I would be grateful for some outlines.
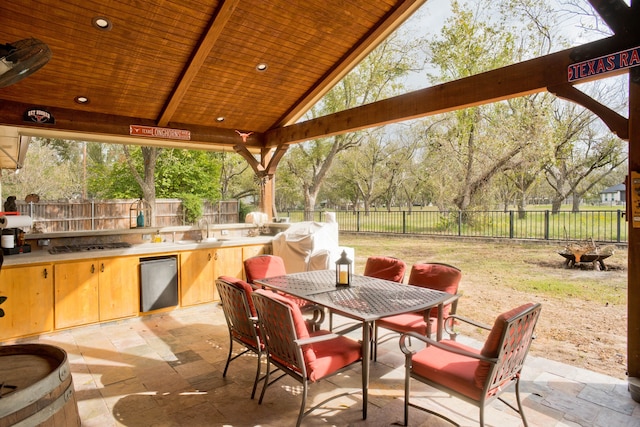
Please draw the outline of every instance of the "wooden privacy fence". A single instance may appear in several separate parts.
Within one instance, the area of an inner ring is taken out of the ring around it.
[[[138,204],[138,199],[113,199],[114,200],[50,201],[40,201],[36,203],[16,202],[18,211],[23,215],[29,215],[33,220],[33,231],[45,233],[51,232],[126,229],[136,225],[136,213],[135,209]],[[187,225],[182,207],[181,199],[157,199],[155,209],[155,228]],[[239,201],[222,201],[216,203],[204,202],[202,218],[212,224],[226,224],[239,222]]]

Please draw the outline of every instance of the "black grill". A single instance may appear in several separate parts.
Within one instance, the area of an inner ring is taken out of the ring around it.
[[[124,242],[111,242],[113,243],[85,244],[63,245],[53,246],[48,250],[50,254],[70,253],[88,251],[101,250],[112,249],[127,248],[131,247],[131,244]]]

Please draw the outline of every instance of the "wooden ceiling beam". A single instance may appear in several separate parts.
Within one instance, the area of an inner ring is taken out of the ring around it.
[[[173,90],[157,121],[157,126],[167,126],[199,71],[206,60],[233,13],[240,0],[223,0],[221,5],[211,21],[206,32],[200,41]]]
[[[277,146],[275,150],[263,148],[260,153],[260,161],[245,146],[239,145],[234,146],[234,150],[247,161],[247,162],[259,178],[271,177],[275,174],[278,164],[290,146],[284,144]]]
[[[597,13],[601,16],[603,20],[616,35],[621,35],[628,34],[634,31],[638,24],[638,11],[639,7],[635,6],[630,7],[622,0],[589,0],[589,2]]]
[[[289,111],[274,124],[274,128],[291,125],[297,121],[349,72],[394,31],[424,4],[427,0],[400,0],[396,6],[367,34],[322,78],[300,99],[295,103]]]
[[[629,137],[629,120],[615,111],[605,106],[570,84],[566,84],[548,88],[549,91],[558,97],[564,99],[574,102],[588,109],[596,114],[607,125],[610,130],[620,138],[628,141]]]
[[[379,101],[299,123],[265,132],[265,143],[267,147],[301,142],[314,139],[427,116],[470,107],[543,91],[550,87],[556,87],[567,83],[567,67],[575,62],[575,51],[579,49],[581,57],[587,51],[590,59],[638,46],[640,35],[635,35],[636,39],[612,37],[498,69]],[[590,79],[594,80],[613,76],[617,73],[596,75]],[[618,71],[617,74],[626,73],[629,69]]]
[[[33,129],[35,134],[40,134],[47,131],[84,134],[87,139],[103,141],[112,138],[118,142],[136,145],[151,145],[175,148],[207,149],[212,150],[227,146],[230,150],[241,138],[234,130],[207,126],[184,124],[172,122],[168,124],[171,129],[182,129],[190,132],[190,140],[175,139],[177,140],[132,136],[130,132],[130,125],[138,125],[155,127],[157,123],[153,120],[72,110],[52,107],[43,107],[55,117],[55,124],[51,125],[38,124],[34,122],[24,122],[22,113],[34,107],[32,105],[4,100],[0,105],[0,125],[12,126],[23,129]],[[262,134],[254,131],[243,144],[248,150],[257,151],[264,147]]]

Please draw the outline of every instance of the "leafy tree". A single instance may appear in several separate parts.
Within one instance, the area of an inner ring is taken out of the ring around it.
[[[384,163],[387,158],[387,137],[380,130],[376,131],[362,132],[363,140],[357,150],[357,155],[351,152],[342,153],[340,157],[340,163],[339,171],[337,171],[338,179],[342,183],[341,188],[354,188],[358,195],[357,199],[363,202],[365,212],[368,214],[370,210],[372,202],[377,198],[381,197],[383,188],[378,182],[383,180],[382,175],[384,167]]]
[[[316,105],[312,109],[308,118],[321,116],[378,100],[398,93],[402,87],[401,78],[415,67],[414,61],[415,43],[404,40],[396,34],[391,36],[369,55]],[[296,177],[303,192],[306,219],[311,219],[321,187],[338,153],[348,150],[359,145],[363,139],[362,132],[354,132],[297,144],[288,150],[284,163],[290,173]]]
[[[514,145],[508,138],[494,131],[492,127],[506,111],[503,102],[489,105],[460,110],[447,114],[447,121],[437,129],[442,131],[436,136],[438,145],[443,148],[438,155],[442,162],[448,160],[448,170],[440,172],[452,174],[458,178],[448,190],[454,196],[451,201],[459,210],[466,210],[483,200],[481,195],[495,175],[509,169],[515,156],[523,150],[526,144],[521,141]],[[501,24],[494,22],[488,17],[482,15],[485,11],[490,10],[491,2],[482,1],[477,3],[477,11],[466,10],[456,0],[452,4],[453,15],[446,22],[439,37],[428,43],[431,60],[439,72],[430,79],[435,83],[463,78],[506,65],[514,60],[515,50],[514,36]]]
[[[220,194],[221,200],[226,200],[230,198],[241,198],[250,195],[258,195],[258,188],[252,183],[246,186],[247,180],[247,175],[253,175],[248,164],[242,157],[235,153],[221,152],[217,156],[221,165],[220,172]]]
[[[14,195],[21,201],[30,193],[38,194],[42,200],[68,199],[80,197],[82,190],[82,184],[76,163],[65,161],[58,151],[47,142],[39,139],[33,139],[30,144],[29,150],[23,167],[14,173],[6,170],[2,170],[2,190],[5,195]]]
[[[166,198],[179,198],[186,200],[188,195],[212,201],[220,200],[221,195],[219,185],[221,164],[217,153],[195,150],[165,149],[158,151],[150,150],[146,147],[129,147],[123,146],[117,157],[111,161],[107,161],[103,158],[92,165],[92,170],[96,172],[92,179],[90,187],[94,193],[106,198],[145,198],[152,206],[156,196]],[[150,181],[154,188],[152,196],[142,190],[140,185],[141,181]],[[154,174],[152,180],[148,180],[148,175],[153,170]],[[147,165],[144,173],[146,162],[153,162],[153,167]],[[190,197],[187,203],[194,204]],[[146,151],[147,159],[143,158]],[[195,212],[193,208],[189,210]]]
[[[552,199],[552,213],[557,213],[565,199],[571,195],[574,196],[572,211],[578,211],[581,198],[596,185],[599,180],[609,175],[620,165],[627,161],[623,142],[618,138],[607,134],[597,133],[593,124],[597,118],[588,111],[573,103],[559,103],[555,116],[553,141],[554,145],[553,160],[545,166],[546,179],[554,192]]]
[[[155,181],[157,196],[163,198],[174,197],[179,194],[193,194],[212,201],[217,201],[221,199],[220,185],[220,161],[214,153],[200,150],[164,149],[157,161]]]

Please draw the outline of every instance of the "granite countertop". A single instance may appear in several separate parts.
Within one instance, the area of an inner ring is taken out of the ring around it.
[[[258,236],[254,237],[234,237],[226,239],[220,239],[213,241],[207,241],[197,242],[192,240],[175,242],[149,243],[135,244],[128,248],[90,250],[81,252],[51,254],[46,250],[35,250],[29,253],[25,253],[12,255],[4,255],[4,266],[17,266],[48,263],[100,258],[126,256],[140,256],[160,254],[169,254],[198,249],[218,248],[268,244],[272,242],[273,236]]]

